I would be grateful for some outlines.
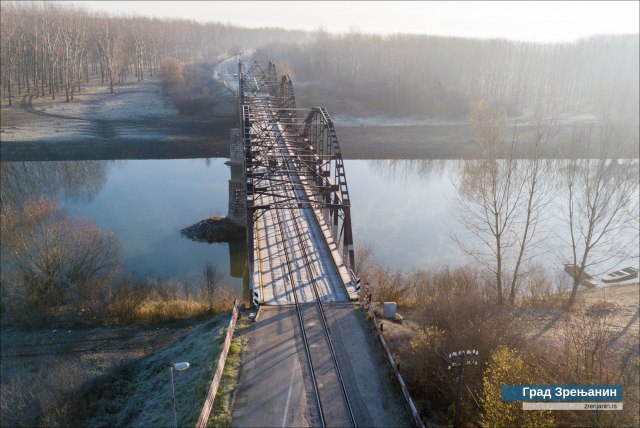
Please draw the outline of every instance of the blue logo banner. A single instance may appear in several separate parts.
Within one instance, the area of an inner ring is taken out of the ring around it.
[[[602,401],[622,401],[622,385],[619,384],[615,385],[502,385],[502,401],[546,401],[569,402]]]

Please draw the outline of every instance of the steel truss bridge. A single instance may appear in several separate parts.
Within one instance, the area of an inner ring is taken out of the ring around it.
[[[350,197],[340,147],[331,117],[323,107],[301,108],[297,106],[292,81],[288,75],[278,77],[274,62],[262,63],[254,62],[238,64],[240,129],[232,131],[232,163],[242,164],[242,188],[230,187],[233,202],[245,200],[249,277],[253,303],[262,307],[248,370],[240,394],[242,403],[233,412],[238,426],[261,424],[272,426],[298,425],[323,426],[385,426],[404,425],[401,414],[387,408],[389,399],[393,394],[385,377],[367,351],[369,345],[350,301],[358,298],[358,281],[353,274],[354,258]]]
[[[297,107],[292,82],[288,75],[277,78],[275,63],[265,64],[239,62],[239,99],[246,207],[246,216],[249,272],[254,304],[294,306],[315,403],[321,426],[357,426],[356,417],[347,392],[347,385],[341,372],[329,325],[333,303],[357,299],[353,272],[354,256],[349,195],[344,166],[337,137],[331,118],[324,108],[316,107],[308,109]]]
[[[243,148],[243,176],[245,187],[249,277],[255,303],[264,305],[293,304],[297,298],[302,302],[315,301],[315,292],[322,301],[344,301],[357,298],[355,278],[353,274],[354,253],[349,194],[343,161],[338,140],[331,117],[323,107],[301,108],[296,105],[293,83],[288,74],[278,77],[274,63],[240,62],[238,66],[239,89],[238,93],[241,118],[241,136]]]

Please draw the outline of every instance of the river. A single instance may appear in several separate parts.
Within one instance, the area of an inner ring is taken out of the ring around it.
[[[39,162],[2,162],[2,198],[25,198],[31,195],[44,194],[56,199],[66,211],[90,218],[99,228],[113,232],[121,243],[124,268],[141,276],[151,275],[163,279],[193,282],[200,281],[205,263],[213,263],[230,286],[241,290],[246,259],[246,246],[243,240],[230,243],[209,243],[193,241],[181,235],[179,230],[214,214],[227,213],[229,169],[224,158],[198,159]],[[461,161],[451,160],[346,160],[345,164],[352,206],[352,219],[355,245],[366,245],[372,248],[377,261],[392,269],[406,270],[464,265],[473,261],[454,241],[453,235],[471,240],[454,216]],[[541,251],[543,263],[556,269],[562,266],[556,237],[553,252],[550,247]],[[558,219],[552,219],[545,233],[563,227]]]

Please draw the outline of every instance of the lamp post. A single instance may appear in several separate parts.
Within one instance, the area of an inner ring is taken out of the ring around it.
[[[457,380],[457,385],[456,404],[455,413],[454,428],[458,428],[459,426],[460,405],[461,397],[461,389],[463,377],[463,369],[465,365],[473,365],[477,366],[477,361],[465,361],[465,356],[476,356],[480,353],[476,350],[464,350],[462,351],[454,352],[448,355],[449,361],[453,358],[460,358],[459,362],[453,362],[448,366],[447,370],[458,367],[459,369]]]
[[[173,370],[179,371],[183,371],[187,370],[190,366],[188,362],[179,362],[181,363],[170,364],[170,375],[172,391],[173,404],[174,426],[177,428],[177,420],[176,407],[175,392],[173,376]]]

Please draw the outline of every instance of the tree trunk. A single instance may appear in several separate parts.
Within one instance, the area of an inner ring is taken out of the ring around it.
[[[8,76],[6,80],[7,84],[8,97],[9,101],[7,105],[12,106],[11,90],[11,86],[10,73],[8,73]]]

